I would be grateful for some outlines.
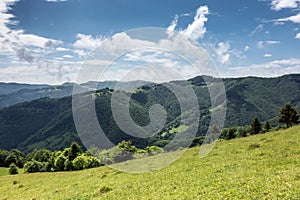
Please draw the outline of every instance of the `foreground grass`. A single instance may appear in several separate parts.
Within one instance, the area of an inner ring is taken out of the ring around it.
[[[87,170],[72,172],[25,174],[0,177],[0,199],[123,199],[300,199],[300,126],[291,128],[291,129],[227,141],[220,141],[207,157],[199,159],[199,147],[190,149],[179,159],[171,165],[161,170],[149,173],[133,174],[121,172],[105,167]]]

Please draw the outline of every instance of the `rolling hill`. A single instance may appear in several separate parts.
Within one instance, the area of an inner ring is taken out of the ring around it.
[[[148,173],[132,174],[119,171],[106,167],[101,167],[82,171],[10,175],[0,177],[0,190],[1,198],[6,199],[99,199],[296,199],[300,199],[300,154],[299,150],[300,140],[300,127],[297,126],[289,129],[237,139],[226,141],[219,141],[210,153],[204,158],[199,158],[199,147],[188,149],[177,161],[163,169]],[[159,162],[177,152],[172,152],[145,159],[128,161],[117,165],[127,166],[128,162],[132,163],[137,166],[148,163],[149,159]]]
[[[0,110],[0,148],[10,149],[17,148],[27,152],[35,149],[44,148],[48,148],[52,150],[62,149],[70,145],[71,141],[81,142],[78,136],[74,125],[71,107],[72,107],[71,97],[65,97],[63,98],[44,98],[11,106]],[[277,78],[260,78],[256,77],[234,78],[223,79],[225,85],[227,98],[227,114],[225,123],[225,127],[240,126],[249,125],[255,116],[259,117],[261,121],[269,120],[273,126],[277,125],[277,118],[280,110],[283,105],[288,102],[300,109],[300,75],[287,75]],[[131,116],[136,123],[140,125],[147,125],[149,121],[148,111],[151,106],[155,104],[161,104],[166,110],[168,114],[166,124],[159,134],[149,138],[140,139],[127,135],[120,130],[113,118],[110,106],[111,100],[112,90],[108,89],[97,90],[97,94],[85,94],[94,96],[96,100],[96,111],[99,122],[106,134],[112,142],[117,143],[123,140],[132,140],[135,145],[139,147],[144,147],[150,145],[154,145],[163,146],[174,137],[173,131],[179,127],[180,113],[180,106],[174,94],[165,87],[159,84],[151,86],[145,86],[131,92],[124,92],[131,95],[130,108],[130,112]],[[197,136],[205,135],[207,130],[210,118],[210,99],[207,86],[202,77],[196,77],[189,80],[198,98],[200,112],[201,116]]]
[[[74,83],[65,83],[61,85],[32,85],[28,84],[8,83],[0,83],[0,108],[7,107],[19,103],[26,102],[46,97],[49,98],[60,98],[72,95]],[[93,81],[81,84],[80,83],[80,87],[85,88],[94,88],[101,89],[108,88],[113,89],[118,82],[116,81],[92,82]],[[127,90],[131,90],[144,85],[150,85],[154,84],[149,82],[143,81],[132,81],[130,82],[125,82],[120,85],[120,89]]]

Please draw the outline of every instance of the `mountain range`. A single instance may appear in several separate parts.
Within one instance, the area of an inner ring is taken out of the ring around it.
[[[74,84],[69,83],[61,86],[49,86],[45,85],[35,86],[31,86],[27,85],[19,90],[15,87],[10,94],[7,88],[1,89],[3,102],[9,98],[10,106],[6,107],[4,103],[0,111],[0,148],[8,149],[17,148],[27,152],[31,151],[35,149],[46,148],[53,150],[58,150],[69,146],[72,141],[76,141],[80,144],[82,144],[75,127],[72,112],[72,98],[70,95]],[[135,123],[142,126],[146,126],[150,122],[149,113],[149,109],[152,105],[159,104],[163,106],[167,113],[166,123],[160,132],[152,137],[143,139],[134,137],[126,134],[118,127],[113,117],[111,107],[111,97],[114,90],[112,89],[116,82],[108,82],[97,88],[96,93],[86,93],[85,95],[95,97],[95,106],[98,120],[102,128],[106,135],[113,143],[117,143],[123,140],[132,140],[134,145],[141,147],[152,145],[163,146],[169,142],[180,129],[185,128],[180,126],[179,121],[182,116],[180,112],[180,105],[174,94],[167,88],[161,84],[157,84],[146,82],[135,82],[123,83],[122,92],[128,93],[131,97],[129,110],[131,116]],[[246,77],[240,78],[226,78],[222,79],[225,85],[227,102],[227,110],[225,123],[225,127],[240,126],[249,125],[256,116],[263,122],[268,120],[272,126],[278,126],[277,120],[281,107],[288,102],[295,106],[298,111],[300,110],[300,74],[292,74],[273,78]],[[192,86],[198,99],[200,115],[199,125],[197,136],[202,136],[206,134],[210,119],[210,96],[208,90],[210,82],[206,81],[215,79],[211,77],[205,80],[200,76],[187,80]],[[88,83],[81,86],[88,87],[96,83]],[[54,88],[58,90],[57,94]],[[180,84],[179,80],[176,84]]]

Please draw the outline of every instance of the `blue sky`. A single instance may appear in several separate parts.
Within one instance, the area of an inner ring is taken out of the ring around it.
[[[96,48],[109,48],[118,46],[119,44],[128,45],[128,51],[133,38],[129,40],[122,32],[135,28],[152,27],[162,28],[181,33],[198,45],[207,49],[216,64],[220,76],[229,77],[250,76],[263,76],[268,77],[291,73],[298,73],[300,69],[300,0],[233,0],[229,1],[211,0],[167,0],[161,1],[139,0],[112,0],[108,1],[98,0],[2,0],[0,4],[0,82],[18,82],[58,84],[68,81],[75,81],[79,71],[90,55]],[[104,79],[117,79],[116,75],[118,65],[114,65],[115,71],[107,75]],[[198,73],[186,73],[186,78],[192,77]],[[117,45],[115,37],[119,39]],[[126,39],[127,43],[121,43]],[[169,65],[174,62],[170,61]],[[173,68],[181,68],[177,66]]]

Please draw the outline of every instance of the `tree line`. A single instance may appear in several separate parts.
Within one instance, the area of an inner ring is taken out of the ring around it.
[[[9,174],[18,174],[18,168],[23,168],[25,173],[44,172],[67,171],[80,170],[97,167],[101,166],[105,164],[111,164],[120,162],[131,159],[154,155],[163,152],[162,148],[155,146],[149,146],[144,149],[139,149],[132,145],[131,141],[122,141],[114,147],[110,149],[105,150],[101,150],[95,147],[83,152],[83,148],[74,141],[70,146],[62,151],[56,151],[52,152],[48,149],[44,149],[36,150],[26,155],[22,152],[20,150],[14,149],[10,151],[4,150],[0,150],[0,167],[9,167]]]
[[[264,133],[269,132],[272,128],[268,120],[263,125],[260,121],[258,117],[255,117],[252,122],[249,126],[242,127],[238,127],[226,128],[221,131],[221,135],[220,138],[228,140],[239,137],[246,137],[249,135],[254,135],[260,133]],[[294,125],[299,123],[299,116],[296,110],[297,109],[290,104],[288,103],[284,106],[283,106],[278,117],[278,123],[283,124],[283,128],[288,128]]]
[[[85,152],[75,141],[70,146],[62,151],[56,151],[52,152],[47,149],[36,150],[26,155],[22,152],[20,150],[14,149],[10,151],[4,150],[0,150],[0,167],[9,167],[9,174],[18,174],[18,168],[24,168],[24,172],[30,173],[39,172],[69,171],[87,169],[101,166],[105,164],[111,164],[121,162],[132,159],[139,158],[160,153],[164,151],[161,147],[155,146],[149,146],[144,149],[140,149],[132,145],[131,141],[122,141],[112,148],[101,150],[95,147]],[[256,134],[269,132],[272,128],[269,122],[267,120],[262,127],[262,124],[256,116],[250,126],[226,128],[221,131],[220,138],[228,140],[238,137],[245,137]],[[278,119],[278,123],[285,124],[285,128],[289,128],[293,125],[298,123],[299,116],[295,108],[289,104],[286,104],[281,110]],[[205,137],[201,136],[202,137],[195,138],[191,146],[201,145]],[[215,126],[213,131],[218,132],[217,128]]]

